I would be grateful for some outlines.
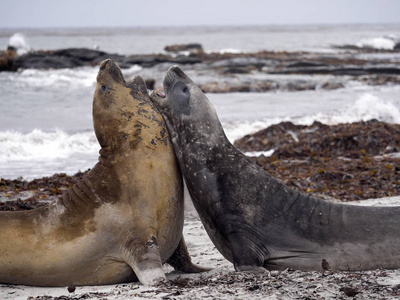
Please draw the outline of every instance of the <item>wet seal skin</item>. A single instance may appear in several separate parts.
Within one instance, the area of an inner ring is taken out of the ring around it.
[[[400,207],[366,207],[329,202],[302,194],[285,186],[249,160],[228,141],[213,106],[200,89],[180,68],[175,66],[170,68],[164,78],[165,97],[153,93],[150,97],[162,114],[169,130],[181,170],[195,207],[211,239],[220,252],[240,271],[263,272],[264,268],[271,270],[289,268],[307,271],[311,270],[324,271],[321,262],[325,261],[330,271],[343,270],[363,270],[381,268],[400,268]]]
[[[137,76],[130,83],[125,81],[117,64],[111,60],[104,60],[100,66],[93,102],[93,123],[96,136],[101,146],[99,161],[83,179],[71,188],[56,202],[49,206],[28,211],[0,212],[0,283],[42,286],[69,286],[111,284],[138,280],[145,285],[152,285],[166,279],[161,265],[168,261],[175,269],[187,272],[197,272],[205,270],[192,264],[182,235],[184,209],[182,179],[163,119],[151,102],[143,79]]]

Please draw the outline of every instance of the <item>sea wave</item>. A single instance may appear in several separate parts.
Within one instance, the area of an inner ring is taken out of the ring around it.
[[[379,37],[363,39],[356,43],[356,46],[360,48],[369,48],[387,50],[393,50],[396,44],[394,36],[381,36],[383,37]]]
[[[14,33],[10,38],[8,42],[8,46],[10,46],[16,49],[18,55],[22,55],[26,53],[31,50],[31,49],[26,41],[26,39],[24,35],[20,33]]]
[[[400,108],[392,102],[388,100],[384,100],[371,93],[365,93],[360,96],[351,104],[345,106],[341,109],[327,113],[318,113],[300,117],[269,118],[255,121],[235,122],[227,122],[223,124],[226,135],[231,142],[244,136],[258,131],[278,123],[285,121],[292,121],[294,124],[309,125],[316,121],[329,125],[334,125],[344,123],[350,123],[375,119],[383,122],[395,124],[400,124]]]
[[[0,162],[15,161],[28,161],[34,159],[56,159],[69,157],[70,155],[82,153],[91,153],[96,154],[100,148],[93,131],[89,131],[73,133],[69,133],[59,130],[52,132],[45,132],[39,129],[35,129],[28,133],[24,133],[12,131],[6,131],[0,132]]]
[[[27,69],[17,73],[5,73],[0,76],[7,76],[7,80],[12,82],[18,87],[26,87],[26,86],[43,88],[50,87],[77,87],[91,87],[95,85],[96,81],[96,76],[98,71],[98,67],[83,67],[79,68],[69,69],[45,70]]]
[[[0,75],[0,82],[11,82],[18,87],[33,87],[48,88],[46,87],[59,88],[64,87],[71,88],[90,87],[94,87],[96,83],[96,79],[98,71],[98,66],[92,67],[82,67],[70,69],[43,70],[33,69],[26,69],[20,72],[13,73],[5,72]],[[132,67],[126,69],[122,69],[122,72],[125,78],[130,78],[139,72],[143,68],[137,65],[133,65]]]
[[[296,123],[309,125],[315,121],[319,121],[329,125],[333,125],[343,123],[350,123],[375,119],[383,122],[400,124],[400,109],[396,105],[389,101],[386,101],[370,93],[365,93],[358,98],[353,104],[349,105],[338,111],[328,114],[319,113],[312,116],[307,116],[299,119]]]
[[[226,48],[222,49],[218,51],[215,51],[221,54],[228,54],[226,53],[236,54],[243,53],[243,51],[238,49],[230,48]]]

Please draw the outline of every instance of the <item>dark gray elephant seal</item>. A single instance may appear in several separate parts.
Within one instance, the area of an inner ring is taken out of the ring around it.
[[[212,105],[199,88],[177,67],[171,67],[163,79],[166,96],[160,93],[151,95],[151,99],[157,104],[167,124],[178,160],[180,168],[197,211],[211,239],[225,258],[234,263],[236,270],[248,270],[259,271],[261,267],[272,269],[322,270],[321,263],[323,259],[329,263],[331,270],[361,270],[379,268],[400,268],[400,207],[364,207],[334,203],[307,196],[285,186],[249,160],[228,141]]]
[[[203,270],[191,264],[182,235],[183,219],[183,195],[182,180],[164,122],[149,98],[145,84],[141,77],[136,77],[130,82],[125,82],[120,69],[112,60],[105,60],[100,67],[93,103],[93,120],[95,132],[101,147],[99,161],[83,180],[73,186],[59,200],[48,207],[18,212],[0,212],[0,283],[46,286],[68,286],[109,284],[132,281],[138,278],[141,283],[150,285],[166,279],[161,264],[168,262],[177,269],[187,272],[197,272]]]

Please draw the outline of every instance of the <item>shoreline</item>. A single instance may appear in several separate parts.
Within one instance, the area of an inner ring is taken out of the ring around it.
[[[189,198],[185,194],[185,208],[184,235],[191,258],[194,263],[207,267],[212,267],[211,271],[201,274],[185,274],[174,272],[171,267],[165,264],[167,282],[155,287],[144,286],[137,283],[131,283],[102,286],[78,286],[72,294],[68,292],[67,287],[35,287],[0,284],[0,299],[64,300],[81,299],[178,299],[200,299],[206,297],[221,299],[266,299],[301,299],[305,298],[314,299],[331,298],[346,299],[351,292],[356,293],[355,299],[397,299],[400,295],[400,269],[386,270],[327,272],[304,272],[287,269],[281,272],[273,271],[266,271],[262,274],[252,274],[244,272],[235,272],[232,264],[222,257],[209,238]],[[242,151],[253,150],[258,151],[267,144],[265,137],[276,143],[274,153],[269,157],[262,156],[249,158],[288,185],[294,188],[321,196],[317,187],[321,187],[326,198],[332,201],[332,192],[340,190],[353,197],[342,198],[343,203],[359,205],[400,205],[400,196],[399,189],[394,189],[392,198],[366,200],[368,193],[351,193],[355,190],[367,191],[366,183],[373,187],[389,174],[400,180],[399,158],[390,158],[390,164],[387,160],[390,153],[398,153],[396,147],[387,147],[391,143],[396,145],[398,136],[389,130],[397,130],[400,125],[371,121],[329,126],[316,123],[310,126],[293,125],[287,122],[274,125],[251,135],[246,136],[236,142]],[[81,179],[85,172],[79,172],[72,176],[58,174],[29,181],[0,179],[0,200],[13,200],[0,203],[0,210],[24,210],[38,207],[55,200],[68,188]],[[319,153],[314,154],[301,145],[309,143],[306,132],[317,138],[316,145],[323,145],[324,139],[331,137],[326,131],[331,131],[334,136],[338,131],[345,135],[355,135],[360,142],[363,134],[370,132],[381,133],[375,135],[376,147],[371,147],[371,151],[360,151],[366,146],[359,144],[352,149],[343,149],[334,144]],[[371,176],[371,170],[378,169],[372,175],[378,174],[382,178],[368,182],[364,180],[352,182],[349,178],[347,184],[359,184],[354,190],[343,186],[343,175],[358,179],[364,171]],[[337,154],[345,159],[338,161]],[[329,189],[324,186],[327,181],[330,185]],[[383,158],[375,158],[379,153]],[[338,188],[334,189],[336,179]],[[400,186],[393,183],[392,188]]]
[[[242,152],[254,152],[258,155],[248,158],[286,185],[303,193],[307,193],[327,199],[333,198],[343,201],[357,201],[369,199],[396,196],[400,196],[400,125],[386,123],[372,120],[367,122],[357,122],[349,124],[327,125],[317,122],[309,126],[301,125],[295,125],[290,122],[283,122],[269,127],[235,141],[235,146]],[[11,210],[30,209],[44,205],[62,195],[63,191],[71,187],[85,175],[86,171],[69,176],[65,174],[57,174],[28,181],[23,179],[8,179],[0,178],[0,210]],[[271,156],[263,156],[262,151],[274,149]]]
[[[354,299],[397,299],[400,295],[400,269],[388,270],[352,271],[328,272],[321,271],[305,272],[287,269],[283,271],[266,271],[262,274],[254,274],[243,272],[235,272],[232,264],[222,257],[212,243],[196,213],[191,206],[186,206],[185,211],[184,235],[189,253],[194,263],[207,267],[211,266],[212,270],[201,274],[187,274],[175,272],[170,266],[164,264],[164,269],[168,281],[155,287],[144,286],[136,282],[99,286],[78,286],[71,294],[66,287],[36,287],[17,285],[0,284],[0,298],[18,300],[65,300],[88,299],[107,299],[111,300],[128,299],[161,299],[165,300],[182,299],[202,299],[208,297],[214,299],[322,299],[347,299],[347,294],[358,293]],[[400,197],[396,198],[400,204]]]

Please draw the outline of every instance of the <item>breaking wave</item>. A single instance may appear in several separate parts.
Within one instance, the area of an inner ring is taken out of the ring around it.
[[[27,69],[17,73],[8,73],[4,75],[16,85],[20,87],[26,86],[43,88],[50,87],[56,88],[57,87],[91,87],[95,85],[98,68],[96,67],[80,67],[82,68],[50,70],[45,70]]]
[[[311,125],[315,120],[328,125],[334,125],[344,123],[350,123],[362,121],[368,121],[374,119],[387,123],[400,124],[400,108],[390,101],[386,101],[370,93],[365,93],[352,103],[339,110],[327,113],[318,113],[297,118],[292,118],[288,117],[282,118],[275,118],[260,120],[249,122],[225,123],[223,125],[226,135],[231,142],[244,136],[258,131],[278,123],[285,121],[290,121],[296,124]]]
[[[373,38],[363,39],[356,43],[356,46],[362,48],[369,48],[387,50],[393,50],[396,44],[395,39],[394,37],[390,36],[387,36],[383,37],[377,37]]]
[[[38,129],[35,129],[28,133],[23,133],[10,131],[0,132],[0,161],[4,162],[16,160],[21,160],[28,161],[34,159],[56,159],[69,157],[70,155],[80,153],[92,153],[95,155],[98,151],[100,147],[93,132],[91,131],[81,132],[70,134],[60,130],[53,132],[44,132]]]
[[[20,33],[16,33],[10,37],[8,44],[8,46],[10,46],[16,49],[18,55],[22,55],[30,51],[30,48],[26,41],[25,36]]]
[[[376,96],[369,93],[366,93],[359,98],[352,104],[338,111],[331,114],[325,114],[319,113],[313,116],[300,118],[297,123],[302,124],[310,124],[316,120],[329,125],[333,125],[343,123],[349,123],[376,119],[383,122],[400,124],[400,109],[390,101],[385,101]]]

